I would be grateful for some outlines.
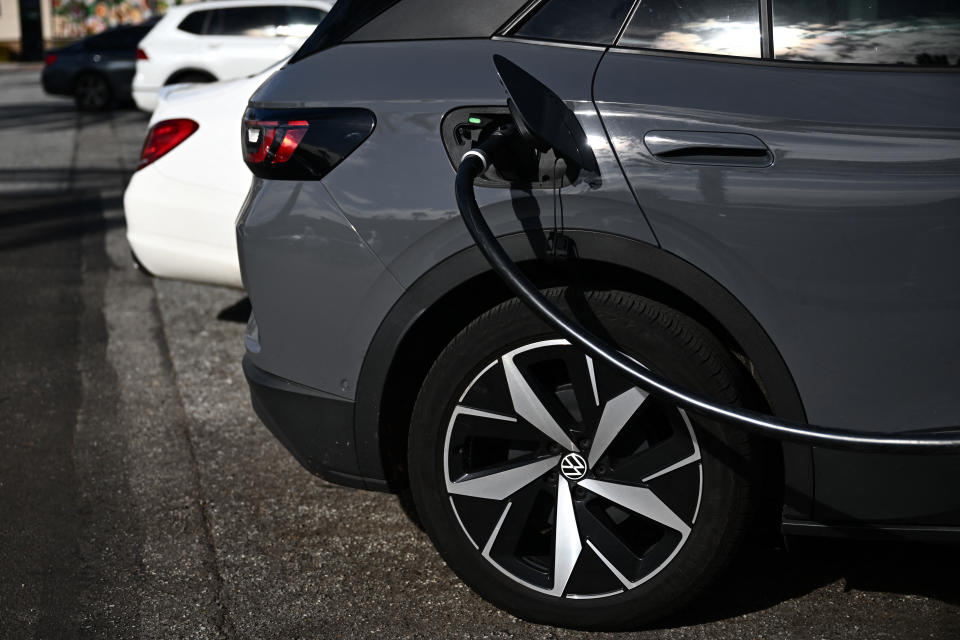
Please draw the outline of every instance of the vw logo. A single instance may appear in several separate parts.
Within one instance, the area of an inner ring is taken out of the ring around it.
[[[563,476],[570,480],[575,481],[582,479],[585,475],[587,470],[587,464],[585,460],[580,454],[574,453],[569,453],[561,459],[560,465],[560,469]]]

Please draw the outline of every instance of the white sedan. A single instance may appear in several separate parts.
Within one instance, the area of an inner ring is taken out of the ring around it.
[[[250,95],[280,66],[282,62],[258,74],[247,78],[209,84],[171,86],[160,93],[160,102],[151,119],[139,166],[124,193],[127,238],[139,265],[154,276],[242,287],[236,245],[235,220],[248,191],[252,176],[243,161],[240,149],[240,123]]]

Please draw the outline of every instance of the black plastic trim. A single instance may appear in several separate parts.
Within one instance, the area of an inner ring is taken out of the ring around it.
[[[375,478],[368,478],[359,473],[353,436],[355,407],[353,402],[281,378],[256,367],[246,355],[243,360],[243,370],[250,388],[252,405],[258,416],[274,435],[307,470],[333,483],[359,488],[385,490],[386,483]]]
[[[893,525],[853,524],[847,525],[829,524],[810,521],[784,520],[781,526],[782,534],[791,535],[872,540],[899,540],[941,542],[960,542],[960,527],[912,525]]]

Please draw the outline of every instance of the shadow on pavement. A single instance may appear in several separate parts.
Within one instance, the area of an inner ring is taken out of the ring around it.
[[[754,547],[744,549],[726,575],[701,598],[681,612],[661,622],[661,627],[687,626],[727,619],[749,613],[757,612],[805,595],[824,586],[842,580],[845,591],[861,591],[920,596],[952,604],[960,604],[960,584],[956,579],[960,566],[956,546],[918,543],[914,542],[870,541],[811,538],[796,540],[790,550]]]
[[[948,543],[938,544],[890,539],[880,540],[860,540],[841,538],[789,537],[789,549],[777,545],[766,532],[759,531],[751,535],[729,568],[705,593],[678,612],[661,620],[655,627],[662,630],[713,623],[763,611],[792,600],[798,599],[839,581],[844,591],[874,592],[926,598],[952,605],[960,604],[960,545]],[[396,496],[398,504],[413,525],[424,531],[409,490],[403,490]]]
[[[0,185],[7,184],[49,185],[53,183],[71,183],[85,189],[90,189],[94,187],[113,187],[121,184],[121,179],[125,185],[135,167],[125,168],[111,168],[103,167],[99,168],[75,169],[68,167],[52,167],[50,168],[36,168],[8,169],[0,172]],[[13,192],[17,197],[21,194],[42,198],[49,195],[62,195],[64,191],[57,191],[46,188],[35,190],[27,189],[21,192]],[[22,207],[31,207],[30,202],[23,202],[16,205]],[[45,205],[39,204],[33,208],[40,208]],[[0,203],[0,212],[4,207]]]
[[[222,309],[216,316],[217,320],[240,323],[246,324],[249,320],[252,309],[250,301],[248,297],[244,297],[236,303]]]
[[[99,233],[111,228],[124,226],[124,219],[104,219],[101,214],[104,208],[116,208],[122,205],[121,197],[103,198],[99,189],[79,189],[68,191],[5,194],[0,203],[0,250],[19,248],[54,242],[68,237]]]
[[[126,105],[117,109],[98,112],[79,112],[68,98],[62,103],[41,102],[33,103],[22,103],[11,105],[0,105],[0,130],[4,129],[43,126],[46,131],[73,130],[79,121],[85,126],[111,122],[120,123],[142,121],[145,128],[150,115]]]

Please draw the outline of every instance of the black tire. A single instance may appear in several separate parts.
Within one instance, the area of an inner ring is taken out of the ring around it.
[[[720,426],[644,393],[562,341],[516,299],[486,312],[458,334],[440,355],[424,381],[413,412],[409,441],[410,486],[422,522],[445,561],[479,595],[515,615],[536,622],[594,630],[634,628],[676,610],[704,589],[733,556],[752,512],[752,489],[756,457],[752,441],[741,432]],[[639,296],[618,292],[587,292],[575,308],[590,308],[593,329],[603,331],[620,349],[684,387],[725,403],[738,403],[741,392],[740,368],[709,331],[679,312]],[[568,289],[553,289],[547,295],[569,314]],[[576,479],[581,462],[589,467],[584,477]],[[568,451],[557,445],[568,435]],[[570,443],[582,456],[571,456]]]
[[[77,109],[85,111],[102,111],[111,105],[113,97],[111,88],[106,78],[99,73],[87,72],[79,75],[74,84],[74,98]]]

